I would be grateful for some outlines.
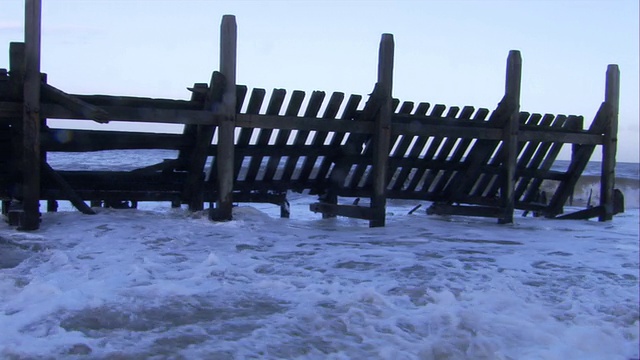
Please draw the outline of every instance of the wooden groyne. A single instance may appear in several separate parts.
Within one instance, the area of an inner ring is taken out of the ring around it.
[[[54,211],[58,200],[68,200],[81,211],[90,215],[92,206],[116,206],[124,202],[167,201],[176,207],[186,203],[192,211],[202,210],[207,203],[211,220],[231,220],[233,203],[264,202],[281,206],[283,216],[288,216],[287,191],[308,191],[320,198],[310,209],[326,217],[345,216],[369,220],[370,226],[385,226],[386,199],[413,199],[433,202],[427,213],[494,217],[501,223],[512,223],[515,209],[550,217],[587,218],[598,217],[604,222],[620,211],[621,194],[614,189],[619,87],[619,72],[616,64],[607,68],[605,100],[587,128],[583,116],[528,113],[520,110],[521,54],[512,50],[507,58],[505,94],[495,109],[447,107],[439,104],[402,102],[392,97],[394,45],[393,35],[383,34],[380,43],[378,77],[369,97],[315,91],[310,94],[275,88],[267,98],[267,91],[236,84],[236,25],[234,16],[224,15],[221,28],[220,71],[214,71],[209,83],[194,83],[189,101],[98,95],[71,95],[49,84],[39,68],[40,5],[38,0],[27,0],[25,43],[11,43],[9,71],[0,68],[0,198],[9,221],[27,231],[39,228],[41,200],[48,200],[48,210]],[[48,152],[79,152],[123,149],[178,149],[176,158],[131,171],[66,171],[52,168],[47,162]],[[564,206],[597,146],[602,148],[603,157],[600,205],[574,214],[563,215]],[[63,119],[184,124],[183,134],[54,129],[48,126],[47,119]],[[565,172],[551,169],[564,144],[572,146],[571,162]],[[341,203],[341,198],[370,198],[368,206]],[[556,192],[547,195],[540,190],[543,181],[557,182]],[[260,111],[268,97],[266,111]]]

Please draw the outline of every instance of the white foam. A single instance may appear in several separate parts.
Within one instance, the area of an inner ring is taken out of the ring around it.
[[[211,358],[228,356],[261,358],[528,359],[625,359],[638,357],[638,277],[638,210],[628,211],[608,223],[519,218],[514,225],[501,226],[488,219],[428,216],[421,214],[405,215],[412,206],[391,202],[386,228],[368,229],[365,222],[339,218],[323,220],[308,211],[308,198],[292,198],[292,219],[275,218],[280,209],[269,204],[235,208],[234,222],[211,223],[204,212],[193,215],[179,209],[121,210],[102,209],[97,215],[87,216],[74,212],[44,214],[42,230],[24,235],[2,224],[0,236],[22,244],[39,244],[18,267],[0,270],[0,357],[63,357],[90,351],[93,358],[113,356]]]

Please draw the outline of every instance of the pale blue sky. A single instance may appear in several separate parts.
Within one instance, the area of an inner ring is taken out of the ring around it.
[[[520,49],[523,59],[521,110],[533,112],[584,115],[589,124],[603,99],[606,67],[611,63],[619,64],[621,71],[620,126],[618,160],[638,162],[639,154],[639,51],[638,0],[567,1],[545,0],[503,1],[364,1],[272,1],[74,0],[43,0],[42,71],[48,73],[51,84],[71,93],[127,95],[187,99],[189,95],[185,88],[196,82],[207,82],[212,71],[218,68],[219,23],[223,14],[235,14],[238,22],[238,82],[253,87],[335,91],[362,94],[370,93],[376,78],[377,47],[382,33],[393,33],[395,38],[394,96],[403,100],[494,108],[504,92],[505,61],[509,50]],[[8,68],[8,42],[23,40],[23,0],[0,0],[0,67]]]

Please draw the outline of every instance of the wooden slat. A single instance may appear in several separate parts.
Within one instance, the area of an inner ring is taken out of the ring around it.
[[[96,213],[90,207],[86,205],[82,199],[61,175],[56,172],[50,165],[43,161],[42,167],[44,175],[52,180],[59,188],[62,193],[73,205],[77,209],[84,214],[92,215]]]
[[[447,137],[442,144],[435,158],[436,161],[446,161],[450,156],[451,151],[458,140],[458,138],[454,137]],[[417,187],[416,188],[417,191],[423,191],[428,192],[431,187],[433,183],[437,178],[439,171],[435,170],[429,170],[426,175],[421,189]],[[462,110],[459,116],[459,119],[469,120],[475,109],[470,106],[465,106]],[[440,179],[446,181],[447,178],[442,177],[445,174],[441,174]]]
[[[422,159],[425,160],[432,160],[437,150],[444,138],[440,136],[431,137],[431,142],[428,142],[428,136],[421,136],[416,143],[411,151],[410,158],[415,152],[415,157],[417,160],[424,149],[425,153]],[[416,191],[422,177],[427,170],[424,166],[416,166],[410,181],[406,188],[407,191]],[[443,114],[446,109],[445,105],[436,104],[433,108],[430,114],[431,117],[436,117]],[[457,113],[458,109],[454,108],[449,110],[449,113]]]
[[[494,175],[483,173],[476,184],[475,188],[471,191],[469,195],[474,197],[483,196],[493,197],[497,196],[501,185],[500,178],[504,176],[504,172]],[[504,165],[505,151],[504,141],[499,144],[494,156],[486,163],[490,167],[495,167],[500,168]],[[520,113],[519,118],[519,124],[532,124],[535,118],[530,117],[528,113]],[[519,141],[517,152],[519,153],[523,149],[525,144]]]
[[[560,143],[541,143],[532,161],[540,154],[541,156],[539,164],[537,168],[542,171],[547,171],[551,168],[557,157],[563,145]],[[522,202],[533,202],[538,196],[543,179],[534,178],[530,183],[524,195],[521,199]],[[557,115],[552,125],[558,127],[565,127],[567,124],[567,116],[563,115]],[[516,190],[518,190],[517,186]]]
[[[44,100],[47,100],[55,102],[63,106],[69,110],[76,113],[83,118],[93,120],[99,123],[108,123],[108,113],[99,107],[92,105],[81,100],[77,97],[66,93],[48,84],[43,83],[41,86],[41,90]]]
[[[322,119],[334,119],[338,112],[344,98],[344,93],[336,92],[333,93],[328,102],[325,110],[322,116]],[[305,156],[305,158],[301,169],[300,176],[300,180],[309,179],[317,159],[317,156],[311,155]],[[318,148],[324,146],[324,144],[329,132],[325,131],[317,131],[311,144],[311,148]]]
[[[409,153],[407,154],[407,158],[413,161],[417,161],[420,152],[428,140],[427,136],[420,136],[416,138],[413,146],[409,149]],[[391,188],[394,190],[400,190],[404,185],[411,171],[413,166],[406,166],[401,169],[396,181]],[[413,115],[417,117],[424,116],[430,107],[429,103],[422,102],[418,105]],[[409,139],[410,143],[414,139]],[[405,136],[409,135],[402,135]]]
[[[203,209],[203,200],[201,197],[204,178],[204,168],[206,161],[209,147],[213,138],[216,127],[212,125],[198,125],[196,132],[196,137],[194,147],[189,160],[188,169],[189,175],[184,185],[183,196],[184,200],[188,202],[190,211],[199,211]],[[203,106],[206,109],[212,109],[213,104],[222,100],[225,83],[224,75],[216,71],[213,71],[210,84],[205,102]]]
[[[178,154],[178,163],[181,164],[178,170],[186,170],[193,151],[197,133],[197,125],[191,124],[185,124],[183,128],[182,139],[188,146],[181,149]],[[208,84],[204,83],[195,83],[192,89],[191,101],[195,103],[199,103],[202,108],[206,99],[206,94],[208,91]]]
[[[305,117],[316,117],[320,109],[325,96],[325,92],[319,91],[314,91],[311,96],[304,114]],[[296,154],[289,157],[284,166],[283,176],[282,179],[287,180],[291,180],[299,158],[301,154]],[[298,130],[293,141],[293,145],[297,145],[299,146],[305,144],[310,131],[308,130]],[[299,181],[304,182],[305,178]]]
[[[457,173],[451,181],[449,186],[445,190],[445,196],[453,201],[462,201],[466,194],[469,194],[479,177],[481,169],[487,162],[499,144],[498,140],[477,140],[474,144],[472,148],[464,162],[464,170]],[[497,108],[491,115],[488,121],[489,123],[504,125],[512,111],[503,99]]]
[[[528,144],[527,150],[533,152],[527,156],[523,156],[517,167],[517,171],[525,171],[537,170],[539,165],[541,164],[547,151],[551,145],[551,143],[544,143],[536,141],[530,141]],[[528,176],[524,175],[518,180],[514,194],[516,201],[520,200],[523,194],[532,178]],[[539,122],[540,127],[541,126],[553,128],[554,125],[558,129],[563,124],[558,122],[559,121],[554,122],[555,116],[550,114],[545,114]]]
[[[449,160],[451,163],[461,163],[464,155],[467,151],[473,140],[470,138],[465,138],[460,140]],[[429,191],[438,194],[442,192],[453,175],[453,171],[449,170],[445,170],[438,180],[434,184],[431,188],[423,189],[423,191]],[[471,122],[484,122],[490,110],[484,108],[480,108],[471,119]]]
[[[274,89],[271,96],[266,112],[266,115],[278,115],[284,101],[286,93],[285,89]],[[262,162],[263,157],[256,154],[257,155],[251,157],[246,177],[247,181],[257,181],[256,177]],[[257,138],[256,145],[259,147],[265,147],[269,146],[269,141],[272,135],[273,129],[260,129]]]
[[[298,115],[305,96],[304,92],[297,90],[293,92],[286,109],[284,116],[289,117],[294,117]],[[264,181],[269,182],[273,181],[282,157],[283,156],[287,156],[292,152],[286,152],[279,156],[270,155],[265,172]],[[280,129],[277,134],[275,142],[273,146],[279,149],[283,149],[287,147],[287,142],[292,131],[288,129]]]
[[[310,204],[310,210],[317,213],[322,213],[328,217],[343,216],[351,218],[355,218],[367,220],[372,220],[375,214],[372,208],[362,206],[346,205],[341,205],[326,203],[316,203]]]
[[[247,108],[246,113],[250,115],[257,114],[259,113],[266,94],[264,89],[255,88],[252,91]],[[241,149],[249,145],[250,140],[252,136],[253,130],[252,128],[240,128],[238,138],[236,144],[236,149]],[[234,178],[238,181],[244,158],[237,155],[235,156],[234,171]],[[238,116],[236,119],[236,125],[238,121]],[[242,114],[238,114],[239,117]]]
[[[562,209],[572,192],[576,184],[587,165],[595,148],[595,145],[580,145],[576,151],[567,170],[567,179],[559,184],[557,189],[550,201],[549,206],[549,215],[556,215],[562,213]],[[597,114],[589,129],[590,132],[597,133],[603,133],[609,125],[613,109],[608,103],[603,102]]]
[[[391,141],[391,152],[389,156],[391,159],[396,158],[403,158],[407,151],[413,139],[412,135],[393,134]],[[386,183],[388,184],[388,187],[393,187],[394,183],[394,175],[403,169],[397,167],[389,167],[387,175]],[[410,114],[414,106],[414,102],[403,102],[397,113],[404,114]]]
[[[336,149],[336,155],[328,157],[326,156],[320,166],[317,178],[321,184],[325,187],[322,191],[326,190],[326,186],[330,183],[328,181],[329,173],[332,164],[337,163],[338,159],[335,157],[341,156],[341,152],[337,151],[344,138],[348,134],[345,132],[337,132],[335,132],[328,146]],[[343,120],[352,120],[357,110],[357,108],[363,97],[359,95],[351,95],[348,100],[343,112],[340,117]],[[321,190],[317,189],[316,192]]]

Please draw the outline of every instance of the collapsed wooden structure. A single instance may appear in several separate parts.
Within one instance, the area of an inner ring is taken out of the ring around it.
[[[9,71],[0,69],[0,197],[10,221],[26,231],[39,228],[39,200],[49,200],[48,210],[55,210],[55,200],[69,200],[85,214],[94,212],[84,201],[90,201],[92,206],[116,204],[125,201],[170,201],[173,205],[188,204],[191,210],[201,210],[209,202],[211,220],[231,220],[233,202],[265,202],[280,205],[284,216],[288,216],[286,191],[308,191],[319,196],[319,202],[311,205],[311,210],[327,216],[346,216],[369,220],[371,226],[385,226],[386,199],[415,199],[433,202],[427,213],[495,217],[502,223],[512,222],[515,208],[552,217],[559,217],[596,146],[601,146],[603,153],[600,205],[567,217],[611,219],[618,209],[614,188],[619,80],[617,65],[608,66],[605,99],[590,125],[585,130],[583,116],[522,113],[519,108],[521,61],[520,52],[511,50],[507,62],[505,95],[495,110],[451,107],[399,101],[392,98],[394,42],[391,34],[382,34],[377,81],[369,97],[339,93],[293,91],[288,98],[284,89],[274,89],[269,98],[265,113],[260,111],[267,95],[265,90],[236,85],[236,25],[234,16],[224,15],[221,27],[220,71],[213,72],[210,83],[194,84],[190,101],[116,96],[68,94],[48,84],[39,69],[39,0],[27,0],[26,44],[11,43]],[[178,149],[178,157],[131,171],[66,171],[50,167],[45,159],[48,152],[80,152],[119,149]],[[66,119],[184,124],[183,134],[176,134],[56,129],[48,127],[47,119]],[[564,144],[572,144],[572,159],[565,172],[550,169]],[[369,206],[338,203],[343,198],[371,198]],[[554,193],[544,197],[541,190],[542,181],[558,182]]]

